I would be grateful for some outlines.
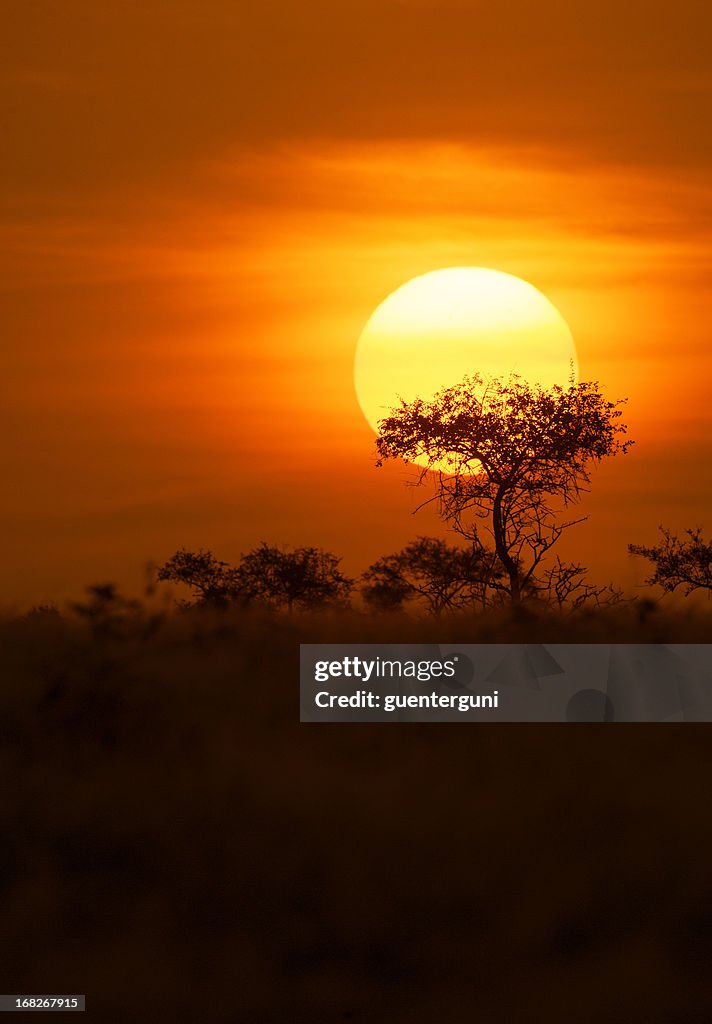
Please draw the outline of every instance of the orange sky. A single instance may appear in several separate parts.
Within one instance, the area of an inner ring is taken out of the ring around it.
[[[352,368],[358,334],[378,302],[409,278],[446,265],[485,265],[527,278],[553,301],[573,329],[583,378],[600,380],[612,398],[629,396],[626,418],[637,444],[629,456],[600,470],[569,553],[591,565],[595,577],[633,585],[643,570],[626,556],[627,541],[652,542],[657,524],[707,526],[712,484],[710,425],[710,115],[712,12],[697,2],[589,4],[414,2],[104,3],[14,4],[3,62],[2,261],[3,574],[0,602],[19,605],[73,596],[84,582],[114,578],[135,587],[147,559],[163,560],[179,546],[207,547],[229,560],[261,540],[324,545],[341,554],[350,572],[437,525],[429,515],[410,518],[418,496],[403,486],[406,469],[372,467],[372,436],[355,399]]]

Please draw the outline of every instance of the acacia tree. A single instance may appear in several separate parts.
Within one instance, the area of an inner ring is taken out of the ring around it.
[[[441,539],[419,537],[399,552],[379,558],[363,574],[361,592],[367,604],[374,609],[394,610],[402,608],[406,601],[421,600],[432,615],[439,616],[444,611],[457,611],[475,603],[486,604],[488,591],[501,585],[501,575],[494,552],[475,545],[467,549],[450,545]]]
[[[175,553],[158,571],[158,580],[185,584],[193,591],[196,604],[222,607],[234,603],[258,602],[276,608],[286,607],[290,612],[296,604],[307,609],[329,604],[339,604],[347,600],[354,582],[339,571],[339,557],[321,549],[304,546],[290,551],[264,543],[241,557],[240,565],[235,567],[214,557],[210,551],[193,552],[183,549]]]
[[[620,440],[626,432],[618,402],[605,401],[596,383],[577,383],[545,389],[516,377],[487,381],[477,374],[465,377],[461,383],[441,390],[430,400],[403,401],[381,421],[377,447],[380,465],[389,458],[425,463],[417,483],[432,479],[436,487],[433,498],[443,519],[474,546],[483,546],[479,530],[483,526],[493,540],[495,553],[505,575],[510,599],[516,603],[529,593],[545,590],[539,575],[542,561],[566,529],[583,519],[562,520],[560,515],[588,489],[590,465],[627,450],[633,442]]]
[[[192,591],[196,604],[216,606],[224,606],[237,600],[247,598],[238,570],[226,562],[216,559],[210,551],[201,550],[194,552],[180,548],[158,571],[157,580],[184,584]]]
[[[276,607],[286,607],[291,612],[296,605],[309,609],[330,604],[338,605],[346,602],[353,587],[353,581],[339,570],[340,559],[329,552],[313,547],[301,547],[290,551],[271,546],[263,542],[254,550],[243,556],[237,574],[242,591],[250,597]]]
[[[651,547],[632,544],[628,546],[629,553],[647,558],[653,563],[654,568],[652,574],[644,580],[647,585],[657,585],[669,593],[682,586],[686,597],[698,589],[712,591],[712,544],[703,539],[701,528],[689,529],[685,531],[685,539],[681,539],[660,525],[662,537],[661,543]]]

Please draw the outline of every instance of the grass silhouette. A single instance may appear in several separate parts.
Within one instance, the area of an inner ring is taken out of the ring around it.
[[[694,783],[712,764],[706,727],[496,726],[472,729],[433,724],[320,726],[298,724],[298,641],[639,640],[700,639],[705,618],[696,612],[641,611],[633,606],[579,620],[506,613],[436,622],[350,613],[280,616],[252,609],[164,611],[156,628],[145,628],[153,612],[130,605],[111,629],[45,609],[0,624],[4,668],[0,712],[2,770],[2,888],[6,936],[2,969],[4,991],[84,992],[97,1020],[288,1022],[527,1020],[533,1004],[565,1005],[575,1021],[707,1019],[712,1008],[707,972],[709,901],[701,839],[708,816]],[[674,1014],[664,992],[675,991]]]

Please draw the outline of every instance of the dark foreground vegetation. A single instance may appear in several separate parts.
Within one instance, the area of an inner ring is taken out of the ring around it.
[[[95,1021],[194,1021],[320,1024],[333,1022],[610,1021],[642,1022],[708,1021],[712,1014],[709,968],[712,906],[705,849],[710,823],[703,781],[712,766],[708,727],[577,726],[299,725],[296,669],[299,640],[702,640],[708,618],[632,605],[578,618],[496,610],[489,616],[422,620],[341,612],[288,615],[250,608],[172,610],[123,599],[106,589],[80,603],[91,613],[40,611],[1,623],[0,749],[3,782],[0,849],[3,919],[2,992],[84,992]]]

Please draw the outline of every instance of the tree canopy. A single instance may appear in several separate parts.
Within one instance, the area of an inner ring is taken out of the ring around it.
[[[158,571],[157,580],[184,584],[191,590],[196,603],[207,605],[222,606],[244,597],[242,582],[239,575],[239,571],[226,562],[216,559],[210,551],[201,550],[194,552],[180,548]]]
[[[391,610],[402,609],[406,602],[417,602],[425,606],[426,610],[437,617],[444,611],[456,611],[475,604],[485,605],[489,591],[498,586],[501,575],[494,552],[477,546],[466,548],[449,545],[442,539],[418,537],[399,552],[379,558],[363,573],[361,592],[367,605],[374,609]]]
[[[662,541],[657,545],[651,546],[629,544],[629,553],[649,559],[653,564],[653,572],[645,579],[646,585],[658,585],[666,592],[672,592],[681,586],[687,596],[699,589],[712,591],[712,543],[705,541],[700,528],[685,530],[685,539],[681,539],[665,528],[661,526]]]
[[[301,547],[288,551],[263,543],[243,557],[238,570],[238,574],[243,590],[249,597],[277,607],[284,606],[291,611],[294,607],[313,608],[331,604],[342,604],[347,600],[354,582],[339,570],[340,559],[335,555],[315,547]]]
[[[432,479],[436,485],[433,499],[447,524],[474,545],[482,544],[479,528],[483,527],[493,539],[495,553],[507,577],[509,594],[514,602],[541,586],[537,574],[544,556],[568,527],[582,520],[560,521],[563,509],[577,502],[588,486],[590,465],[628,450],[632,442],[621,440],[627,429],[621,421],[620,402],[605,401],[596,383],[587,382],[544,388],[515,377],[488,381],[476,373],[451,387],[440,390],[431,400],[403,401],[381,421],[377,447],[379,463],[391,459],[425,463],[418,482]]]
[[[183,549],[175,553],[158,571],[158,580],[184,584],[190,588],[197,604],[223,606],[233,603],[260,603],[276,608],[285,607],[290,611],[295,607],[312,608],[330,604],[343,604],[348,598],[354,583],[339,570],[340,559],[331,553],[315,547],[299,547],[291,551],[264,543],[241,557],[240,564],[236,567],[215,558],[210,551],[193,552]]]

